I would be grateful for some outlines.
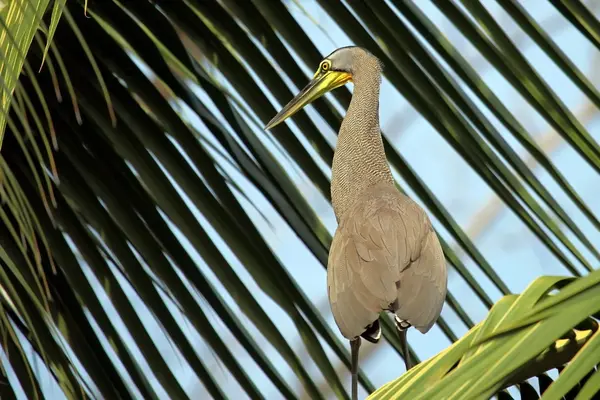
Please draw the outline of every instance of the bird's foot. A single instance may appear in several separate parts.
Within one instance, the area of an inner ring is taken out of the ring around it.
[[[372,343],[378,343],[381,337],[381,330],[379,320],[375,320],[374,322],[366,327],[365,330],[360,336],[366,340]]]
[[[395,320],[396,326],[399,331],[404,331],[411,327],[412,325],[407,321],[401,319],[397,316],[395,314]]]

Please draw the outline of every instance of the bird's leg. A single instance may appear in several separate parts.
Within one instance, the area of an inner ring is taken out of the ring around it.
[[[357,400],[358,396],[358,361],[359,349],[361,344],[361,340],[360,336],[350,340],[351,352],[352,363],[351,367],[352,379],[352,400]]]
[[[406,367],[406,371],[412,368],[412,364],[410,360],[410,354],[408,349],[407,330],[412,326],[408,322],[401,320],[396,316],[395,317],[396,327],[400,341]]]
[[[410,355],[408,349],[407,334],[407,330],[405,329],[401,329],[397,327],[397,331],[399,336],[402,348],[402,352],[404,356],[405,365],[406,367],[406,371],[408,371],[411,367],[412,369],[412,364],[410,360]]]

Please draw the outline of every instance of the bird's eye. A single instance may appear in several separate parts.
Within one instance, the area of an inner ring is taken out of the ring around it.
[[[321,64],[321,70],[324,72],[328,71],[330,67],[330,66],[329,62],[326,61]]]

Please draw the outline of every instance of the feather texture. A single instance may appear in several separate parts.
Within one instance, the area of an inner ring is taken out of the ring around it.
[[[328,294],[335,320],[343,335],[350,339],[360,335],[378,318],[381,311],[388,310],[395,313],[399,319],[406,321],[423,333],[427,332],[438,318],[446,295],[447,276],[445,260],[437,237],[426,214],[419,205],[390,185],[378,184],[363,192],[340,221],[331,246],[328,264]]]
[[[423,333],[427,332],[439,317],[446,296],[447,274],[445,261],[439,241],[424,210],[412,200],[397,190],[386,158],[379,126],[379,100],[382,65],[378,59],[366,50],[358,47],[346,47],[335,51],[327,57],[333,69],[351,73],[354,89],[352,99],[340,129],[333,161],[331,190],[333,208],[339,224],[333,239],[328,262],[328,293],[333,314],[338,327],[346,338],[353,339],[361,335],[371,341],[378,340],[380,333],[378,318],[382,311],[394,311],[403,328],[407,322]]]

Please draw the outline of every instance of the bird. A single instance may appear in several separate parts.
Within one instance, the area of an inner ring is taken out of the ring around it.
[[[354,87],[351,101],[340,127],[331,170],[331,197],[337,225],[329,251],[327,270],[327,291],[333,317],[342,335],[351,342],[352,399],[357,400],[358,356],[362,338],[376,344],[381,338],[380,316],[389,311],[393,316],[407,372],[412,366],[408,350],[407,331],[412,326],[423,334],[428,332],[441,314],[447,291],[447,270],[445,258],[438,237],[426,212],[417,203],[397,189],[385,152],[379,122],[379,102],[383,63],[368,50],[355,45],[336,49],[321,61],[311,81],[265,126],[265,130],[270,130],[325,93],[351,82]]]

